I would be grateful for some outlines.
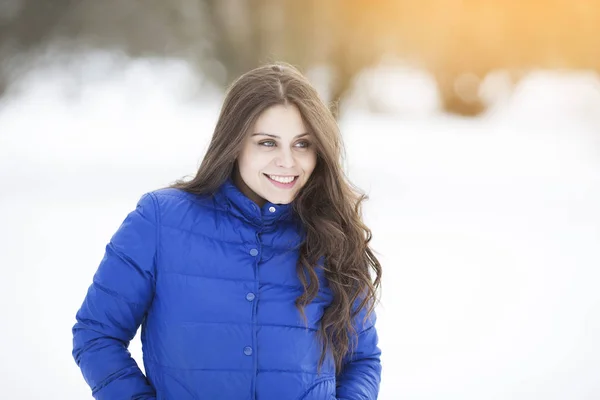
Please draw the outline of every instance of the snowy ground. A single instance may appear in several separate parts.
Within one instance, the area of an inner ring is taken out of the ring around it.
[[[526,81],[515,95],[503,101],[486,117],[469,120],[413,111],[420,93],[407,93],[413,117],[370,115],[355,109],[347,110],[341,122],[347,146],[347,162],[350,175],[370,196],[364,215],[374,234],[373,245],[383,261],[385,275],[382,302],[378,310],[384,373],[380,400],[447,400],[579,400],[600,398],[600,232],[600,83],[588,75],[538,73]],[[3,318],[0,336],[0,384],[4,397],[22,399],[84,399],[92,396],[71,356],[71,326],[108,239],[142,194],[195,171],[210,136],[219,109],[219,95],[208,90],[202,101],[187,100],[196,87],[184,65],[174,62],[136,62],[124,68],[113,67],[109,58],[96,56],[76,69],[51,68],[32,75],[0,110],[0,311]],[[131,350],[138,361],[141,354],[137,337]]]

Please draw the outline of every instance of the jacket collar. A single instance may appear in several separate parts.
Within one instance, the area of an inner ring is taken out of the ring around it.
[[[225,201],[230,211],[240,217],[256,225],[270,225],[280,221],[289,221],[293,219],[293,212],[291,204],[275,204],[267,201],[261,208],[238,189],[230,177],[221,185],[218,191],[219,199]]]

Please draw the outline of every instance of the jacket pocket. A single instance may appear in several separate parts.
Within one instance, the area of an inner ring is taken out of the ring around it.
[[[299,396],[297,400],[331,400],[336,399],[335,377],[328,378],[322,379],[316,382],[306,390],[303,394]]]

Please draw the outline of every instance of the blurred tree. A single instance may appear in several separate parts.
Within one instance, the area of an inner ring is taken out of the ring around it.
[[[121,51],[133,56],[156,56],[181,57],[191,62],[206,79],[224,86],[244,72],[258,65],[275,60],[285,60],[306,70],[315,66],[328,66],[333,73],[328,92],[330,101],[342,99],[349,91],[357,74],[389,54],[415,62],[436,77],[445,110],[464,115],[475,115],[484,108],[478,95],[479,83],[491,70],[502,69],[522,71],[532,68],[582,68],[600,70],[600,3],[565,0],[380,0],[376,2],[365,0],[105,0],[0,0],[0,92],[14,71],[16,55],[27,54],[57,38],[67,43],[64,48],[101,48]]]
[[[205,7],[209,14],[210,36],[214,51],[213,55],[226,69],[225,80],[226,84],[244,72],[261,64],[277,60],[283,60],[304,68],[321,64],[327,64],[332,67],[335,77],[330,87],[331,100],[337,100],[347,93],[353,78],[367,64],[369,48],[352,41],[361,39],[351,32],[359,32],[364,25],[360,23],[360,10],[354,3],[367,3],[363,0],[357,1],[334,0],[327,2],[309,0],[302,2],[291,0],[258,0],[243,2],[232,0],[204,0]]]
[[[6,0],[15,4],[13,6],[16,11],[10,18],[3,19],[0,25],[0,38],[3,47],[7,44],[11,47],[17,47],[26,50],[43,42],[61,22],[74,0],[56,0],[48,1],[28,0]]]
[[[0,6],[0,97],[5,90],[8,84],[7,80],[18,71],[7,71],[11,66],[5,62],[16,57],[19,53],[26,52],[41,45],[61,23],[73,0],[55,0],[49,1],[27,0],[3,0],[4,4]]]
[[[212,55],[224,68],[225,73],[221,78],[225,84],[248,70],[257,66],[268,57],[270,45],[272,41],[264,32],[269,30],[267,24],[273,22],[265,17],[269,7],[276,8],[275,13],[283,7],[284,2],[279,2],[267,0],[258,0],[242,2],[234,0],[203,0],[207,14],[207,20],[210,27],[208,39],[211,43]],[[283,32],[275,32],[276,39]]]

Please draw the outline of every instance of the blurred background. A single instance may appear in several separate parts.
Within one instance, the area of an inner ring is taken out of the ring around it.
[[[588,400],[600,398],[600,169],[600,1],[535,0],[326,0],[143,0],[0,0],[0,314],[0,384],[4,397],[18,399],[83,399],[92,397],[71,355],[71,326],[109,239],[142,194],[194,173],[209,142],[226,86],[240,74],[263,63],[282,60],[298,66],[313,82],[338,119],[346,145],[345,165],[350,178],[370,196],[363,215],[374,233],[373,246],[383,263],[384,277],[378,324],[384,368],[380,399]],[[131,345],[131,352],[141,365],[141,350],[138,336]]]

